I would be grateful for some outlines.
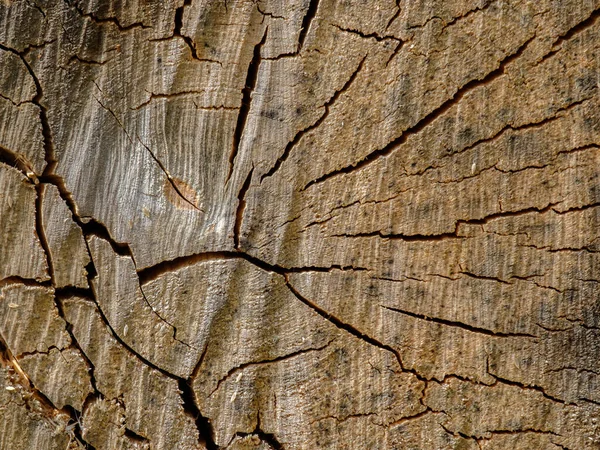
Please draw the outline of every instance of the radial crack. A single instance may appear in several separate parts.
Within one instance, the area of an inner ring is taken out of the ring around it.
[[[538,338],[538,336],[526,333],[508,333],[495,331],[455,321],[434,317],[405,310],[394,307],[383,305],[379,305],[381,308],[418,319],[435,323],[442,325],[460,328],[470,332],[482,334],[495,337],[521,337]]]
[[[487,215],[478,219],[459,219],[454,222],[454,231],[437,234],[413,234],[391,233],[385,233],[380,230],[350,234],[346,233],[338,234],[333,234],[334,237],[359,238],[368,237],[378,237],[383,239],[398,240],[409,242],[418,241],[439,241],[449,239],[465,239],[466,237],[459,235],[459,229],[461,225],[484,225],[490,222],[501,218],[512,217],[534,213],[542,214],[551,210],[559,214],[565,214],[568,212],[581,210],[590,208],[600,206],[600,203],[572,208],[561,213],[553,208],[562,202],[553,202],[541,208],[535,207],[531,207],[513,211],[501,211]]]
[[[369,33],[365,33],[357,29],[348,28],[342,27],[338,25],[332,25],[336,28],[341,31],[348,33],[355,34],[363,38],[368,39],[374,39],[378,42],[386,41],[387,40],[391,40],[399,43],[403,43],[403,41],[395,36],[391,35],[381,35],[375,32]]]
[[[551,57],[558,52],[561,48],[559,47],[562,43],[567,41],[574,37],[577,34],[593,26],[600,15],[600,8],[599,8],[592,11],[588,17],[571,28],[567,30],[564,34],[558,36],[557,38],[553,43],[549,52],[543,56],[539,62],[539,65]]]
[[[310,29],[312,22],[316,15],[318,8],[319,4],[319,0],[310,0],[310,2],[305,15],[303,18],[299,35],[298,43],[297,47],[296,54],[300,53],[304,45],[305,40]]]
[[[292,294],[299,300],[318,314],[334,325],[338,328],[347,332],[369,344],[392,353],[398,361],[400,368],[404,370],[401,358],[398,352],[388,345],[382,343],[351,325],[339,319],[306,298],[297,291],[290,282],[286,273],[285,277],[286,285]]]
[[[364,267],[335,265],[327,266],[300,266],[284,267],[276,264],[272,264],[255,257],[240,250],[235,251],[227,251],[207,252],[178,257],[171,260],[166,260],[149,267],[137,271],[141,286],[155,280],[167,273],[174,272],[186,267],[208,261],[235,260],[243,260],[265,271],[276,273],[282,275],[290,273],[322,272],[326,273],[334,270],[345,271],[368,271],[369,269]]]
[[[141,22],[132,23],[126,26],[122,25],[119,20],[115,17],[111,17],[101,18],[93,13],[85,13],[78,5],[76,1],[70,0],[65,0],[66,4],[74,9],[81,17],[86,18],[95,23],[100,24],[107,23],[111,23],[116,26],[119,31],[123,32],[132,30],[137,28],[146,29],[153,28]]]
[[[249,367],[260,365],[270,364],[288,360],[311,352],[320,351],[329,346],[335,339],[335,338],[320,347],[301,349],[288,354],[269,359],[258,361],[252,361],[241,364],[229,370],[225,376],[224,376],[218,381],[216,386],[209,395],[209,397],[215,393],[225,381],[235,374]]]
[[[246,205],[245,196],[250,186],[251,181],[254,168],[253,166],[245,180],[242,186],[238,195],[238,206],[236,211],[236,215],[234,227],[234,247],[237,251],[239,249],[241,228],[242,228],[243,217]]]
[[[261,176],[260,182],[274,174],[288,157],[293,149],[305,134],[321,125],[329,115],[330,109],[340,96],[344,92],[347,90],[356,78],[366,59],[365,55],[346,82],[339,90],[335,91],[331,98],[323,105],[324,111],[322,115],[311,125],[297,132],[293,139],[287,144],[282,155],[277,160],[273,167],[267,172]]]
[[[466,94],[477,88],[488,84],[503,75],[508,64],[520,57],[530,43],[537,37],[534,35],[522,44],[519,48],[499,62],[498,67],[480,79],[474,79],[464,85],[455,92],[453,96],[445,101],[439,106],[433,110],[415,124],[404,131],[400,136],[393,140],[383,147],[368,154],[359,160],[351,164],[327,173],[307,183],[301,190],[301,192],[316,184],[319,184],[329,179],[342,174],[349,173],[367,166],[381,158],[387,156],[397,149],[401,144],[405,143],[409,136],[413,135],[418,133],[428,126],[454,106],[458,104]]]
[[[253,97],[253,93],[257,83],[258,75],[261,63],[261,54],[262,48],[266,40],[268,32],[267,26],[261,40],[254,48],[253,57],[248,67],[244,86],[242,89],[242,98],[237,120],[236,126],[233,137],[232,148],[229,158],[229,171],[225,183],[228,182],[233,172],[235,160],[238,154],[241,142],[248,118],[251,107]]]
[[[141,145],[149,152],[151,156],[158,165],[165,175],[169,183],[176,193],[181,198],[194,209],[200,212],[204,212],[204,210],[198,206],[184,195],[179,188],[177,184],[166,168],[147,145],[137,135],[137,138]]]

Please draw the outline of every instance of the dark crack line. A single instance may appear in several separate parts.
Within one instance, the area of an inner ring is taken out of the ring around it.
[[[256,88],[261,62],[261,54],[262,48],[266,41],[268,32],[268,27],[266,27],[261,41],[254,46],[253,57],[249,64],[244,85],[242,89],[242,98],[235,129],[233,137],[232,148],[229,158],[229,171],[225,183],[229,181],[234,169],[235,160],[239,152],[242,139],[247,122],[252,103],[254,89]]]
[[[522,429],[506,430],[501,429],[497,430],[486,430],[485,433],[487,435],[491,435],[489,437],[477,435],[464,435],[469,437],[467,438],[487,441],[492,439],[494,435],[512,435],[525,433],[529,433],[546,435],[550,435],[560,437],[561,435],[552,431],[541,430],[533,428],[520,428]]]
[[[26,0],[26,3],[30,5],[30,6],[34,8],[42,15],[45,20],[47,15],[46,13],[38,4],[35,0]]]
[[[44,355],[48,356],[53,349],[61,353],[65,350],[73,348],[74,347],[70,345],[63,348],[60,348],[55,345],[51,345],[44,351],[37,350],[29,351],[25,351],[15,356],[15,360],[20,360],[29,356]]]
[[[187,198],[185,196],[181,191],[168,171],[161,161],[160,161],[152,151],[138,136],[137,138],[141,145],[146,149],[157,164],[166,176],[169,183],[178,195],[181,198],[193,208],[200,212],[204,212],[202,208],[199,207],[194,203]]]
[[[400,355],[399,352],[390,346],[383,343],[357,329],[352,325],[341,320],[300,294],[293,286],[290,282],[287,274],[284,275],[286,285],[292,294],[305,305],[338,328],[371,345],[392,353],[396,359],[402,371],[413,373],[418,379],[423,380],[423,377],[413,370],[405,368]]]
[[[336,176],[349,173],[363,168],[383,157],[386,157],[393,152],[411,136],[418,133],[428,126],[461,101],[464,96],[475,89],[490,83],[504,75],[506,67],[521,56],[530,43],[537,37],[535,35],[526,41],[514,52],[508,55],[500,61],[498,67],[480,79],[474,79],[467,83],[457,90],[453,96],[445,101],[411,127],[407,129],[397,138],[393,140],[383,147],[370,153],[354,163],[327,173],[307,183],[300,191],[304,191],[313,185],[321,183]]]
[[[89,379],[90,377],[90,383],[95,394],[97,394],[103,397],[103,395],[99,390],[97,386],[95,375],[95,366],[83,350],[77,339],[74,334],[73,330],[73,326],[66,318],[64,311],[64,307],[62,302],[59,297],[55,293],[55,304],[58,311],[59,315],[65,322],[66,326],[65,328],[71,339],[72,344],[78,351],[81,355],[85,362],[88,369]]]
[[[519,337],[538,338],[538,336],[526,333],[511,333],[499,332],[459,322],[425,315],[401,309],[379,304],[381,308],[414,318],[447,326],[460,328],[470,332],[481,334],[494,337]]]
[[[198,56],[196,45],[193,39],[189,36],[183,34],[181,30],[183,26],[183,16],[185,8],[191,5],[191,0],[185,0],[182,6],[178,7],[175,12],[173,34],[171,37],[165,38],[153,39],[153,41],[159,41],[171,39],[174,37],[179,37],[184,41],[190,52],[193,59],[202,62],[206,62],[219,64],[220,66],[224,65],[220,61],[207,58],[202,58]]]
[[[0,358],[5,364],[10,366],[20,375],[22,386],[31,392],[33,398],[41,405],[44,416],[52,425],[57,426],[53,419],[58,414],[62,414],[69,417],[73,424],[71,428],[63,430],[77,441],[87,450],[95,450],[95,447],[90,444],[83,438],[76,410],[68,404],[61,409],[57,408],[49,398],[41,391],[37,388],[33,382],[20,366],[9,347],[4,337],[0,333]],[[26,405],[29,400],[24,398]]]
[[[182,268],[208,261],[235,260],[243,260],[265,271],[276,273],[282,275],[293,273],[320,272],[324,273],[336,270],[345,271],[368,271],[369,269],[362,267],[335,265],[324,267],[319,266],[287,267],[269,263],[241,251],[220,251],[216,252],[208,252],[179,257],[161,262],[153,266],[151,266],[137,271],[141,286],[158,278],[167,273],[176,271]]]
[[[557,214],[562,215],[574,212],[585,211],[585,210],[600,207],[600,202],[591,203],[591,204],[575,207],[570,208],[563,210],[558,210],[554,209],[553,211]]]
[[[237,436],[242,438],[254,436],[258,437],[262,441],[269,445],[273,450],[285,450],[284,446],[282,445],[274,434],[265,432],[261,429],[260,418],[260,411],[258,411],[255,429],[251,432],[241,432],[239,431],[234,434],[230,441],[227,445],[227,449]]]
[[[260,8],[259,3],[258,1],[256,4],[257,11],[258,11],[261,15],[270,17],[272,19],[280,19],[287,20],[288,18],[283,16],[279,16],[274,14],[271,12],[264,11]],[[264,18],[263,16],[263,20],[264,22]]]
[[[484,11],[497,1],[495,0],[484,0],[480,6],[478,6],[474,9],[468,11],[464,14],[455,17],[448,22],[445,22],[443,26],[442,31],[448,27],[452,25],[469,17],[475,13],[479,12]]]
[[[142,286],[141,287],[141,283],[139,286],[140,292],[145,303],[151,310],[154,315],[161,321],[171,328],[173,331],[173,340],[182,344],[189,348],[195,350],[199,350],[192,345],[177,338],[177,327],[171,323],[161,315],[157,309],[151,304],[146,296]]]
[[[319,5],[319,0],[311,0],[302,21],[300,30],[296,54],[300,53],[304,45],[307,35],[310,30],[311,25],[317,13]]]
[[[396,11],[393,16],[389,19],[386,25],[385,30],[387,31],[389,28],[400,15],[402,11],[400,4],[401,0],[396,0]]]
[[[145,444],[150,444],[151,441],[147,438],[135,432],[129,428],[125,427],[124,428],[124,436],[125,436],[130,440],[140,443]]]
[[[26,286],[37,287],[41,286],[48,287],[52,287],[52,283],[50,279],[43,281],[39,281],[38,279],[28,278],[16,275],[11,276],[7,277],[0,280],[0,288],[13,284],[20,284]]]
[[[87,268],[88,278],[88,283],[93,295],[92,299],[98,313],[102,321],[107,328],[114,339],[133,356],[146,366],[158,372],[168,378],[177,381],[179,389],[181,393],[182,405],[185,413],[194,418],[196,427],[198,431],[200,440],[204,440],[207,450],[217,450],[218,448],[214,441],[214,431],[210,423],[210,420],[202,415],[197,405],[195,394],[192,388],[192,378],[185,379],[170,372],[156,365],[137,352],[125,342],[116,332],[108,320],[97,300],[97,297],[92,280],[98,274],[93,261],[92,254],[86,239],[86,246],[90,261]],[[194,370],[198,370],[205,353],[204,350],[199,362]]]
[[[254,169],[254,167],[252,167],[247,176],[238,194],[238,204],[236,212],[234,227],[234,249],[238,251],[240,244],[240,237],[242,226],[243,221],[244,213],[246,206],[245,196],[250,186]]]
[[[343,233],[339,234],[332,234],[331,237],[358,238],[378,237],[382,239],[399,240],[407,242],[424,242],[439,241],[449,239],[465,239],[461,236],[458,236],[456,232],[452,232],[439,234],[426,235],[420,234],[413,234],[415,235],[406,234],[392,233],[388,234],[378,230],[378,231],[354,233],[352,234]]]
[[[86,13],[78,6],[76,1],[69,0],[65,0],[65,3],[70,7],[74,9],[81,17],[86,18],[93,22],[97,24],[101,24],[110,23],[116,26],[119,31],[123,32],[132,30],[137,28],[144,29],[148,29],[153,27],[146,25],[142,22],[136,22],[126,26],[123,26],[116,17],[111,17],[101,18],[96,15],[92,13]]]
[[[573,27],[568,30],[563,34],[558,36],[556,40],[552,43],[551,50],[547,54],[543,56],[539,62],[539,65],[557,53],[562,49],[557,47],[563,43],[569,40],[581,32],[593,26],[600,15],[600,8],[592,11],[590,15],[585,19],[577,24]]]
[[[207,110],[237,110],[240,108],[223,105],[205,106],[200,106],[194,101],[196,96],[201,95],[207,91],[202,90],[184,90],[180,91],[167,93],[157,93],[146,91],[150,94],[148,100],[136,106],[130,107],[131,110],[137,111],[147,106],[155,100],[161,99],[191,98],[196,109]]]
[[[201,414],[195,393],[192,387],[192,380],[178,379],[178,388],[180,392],[184,410],[188,415],[194,419],[197,430],[198,430],[200,441],[205,444],[207,450],[218,450],[219,447],[215,444],[214,437],[215,434],[209,419]]]
[[[562,367],[554,369],[549,369],[544,372],[551,373],[560,372],[568,370],[570,371],[574,371],[578,373],[587,373],[595,375],[600,375],[600,372],[589,369],[583,368],[579,368],[572,366],[565,366],[567,367]],[[566,330],[555,330],[558,331],[568,331]]]
[[[32,101],[30,100],[24,100],[20,102],[17,102],[15,101],[11,98],[1,93],[0,94],[0,98],[1,98],[9,102],[16,107],[20,107],[21,105],[26,104],[32,103]]]
[[[488,366],[485,371],[493,378],[498,382],[507,385],[518,387],[525,390],[532,390],[538,392],[545,398],[553,402],[558,403],[564,405],[570,405],[570,403],[566,403],[565,401],[547,394],[544,389],[540,386],[534,385],[529,385],[519,382],[507,379],[499,376],[490,372],[489,365],[488,361]]]
[[[356,34],[362,38],[369,39],[374,39],[378,42],[386,41],[391,40],[402,44],[404,42],[395,36],[391,35],[381,35],[375,32],[369,33],[365,33],[357,29],[348,28],[337,25],[332,25],[336,28],[341,31],[352,34]]]
[[[99,61],[90,59],[86,59],[81,57],[77,55],[74,55],[69,58],[68,63],[69,65],[73,62],[79,62],[79,63],[88,65],[93,66],[102,66],[112,60],[108,59],[104,61]]]
[[[573,208],[563,212],[558,212],[553,208],[561,202],[551,203],[542,208],[532,207],[514,211],[502,211],[490,214],[479,219],[461,219],[456,221],[454,231],[445,233],[427,235],[421,234],[417,234],[385,233],[379,230],[378,231],[364,232],[352,234],[334,234],[333,237],[359,238],[368,237],[378,237],[383,239],[398,240],[409,242],[423,242],[440,241],[448,239],[464,239],[468,238],[458,235],[460,225],[484,225],[490,222],[501,218],[512,217],[534,213],[538,213],[542,214],[551,210],[559,214],[565,214],[574,210],[580,210],[589,208],[599,206],[600,204],[588,205],[581,207]],[[466,272],[465,275],[473,275]]]
[[[174,19],[174,23],[173,36],[176,36],[182,38],[189,49],[191,54],[194,59],[199,59],[196,50],[195,44],[191,38],[182,34],[181,30],[183,26],[183,17],[184,11],[187,6],[191,5],[191,0],[184,0],[184,4],[176,9]]]
[[[269,359],[244,363],[229,370],[225,376],[224,376],[218,381],[216,386],[209,395],[209,397],[213,395],[220,388],[222,384],[232,376],[237,373],[244,370],[249,367],[276,363],[284,361],[309,353],[323,350],[331,344],[336,339],[334,338],[323,346],[314,348],[302,349],[292,352],[288,354]]]
[[[425,410],[410,416],[403,417],[393,422],[388,425],[389,428],[402,425],[404,423],[412,420],[416,420],[421,418],[429,414],[434,413],[431,409],[431,408],[427,406]]]
[[[337,100],[351,85],[356,78],[363,66],[367,56],[365,55],[344,85],[332,95],[330,99],[323,105],[324,111],[322,115],[311,125],[297,132],[293,139],[287,144],[282,155],[278,158],[276,162],[270,170],[261,176],[260,182],[262,183],[264,179],[272,176],[288,158],[293,148],[297,145],[304,135],[320,126],[328,116],[331,108]]]
[[[44,184],[38,184],[36,187],[36,194],[35,207],[36,211],[35,224],[35,231],[45,256],[48,269],[48,274],[50,278],[52,286],[55,286],[54,267],[47,238],[45,233],[43,215],[43,196],[45,188]]]
[[[565,116],[561,113],[571,110],[570,109],[580,105],[591,99],[593,97],[587,97],[583,99],[572,103],[564,107],[557,109],[553,116],[542,119],[542,120],[515,127],[509,124],[493,135],[493,136],[479,140],[468,146],[455,152],[447,153],[442,156],[443,158],[452,157],[468,151],[480,145],[491,142],[496,140],[509,131],[517,132],[530,129],[541,128]],[[540,169],[542,167],[533,166]]]
[[[64,286],[55,288],[55,296],[59,299],[67,299],[75,297],[83,298],[88,300],[92,298],[92,294],[90,288],[88,287],[85,288],[76,286]]]
[[[403,40],[397,43],[397,44],[393,51],[387,60],[385,65],[386,69],[391,62],[398,54],[402,48],[404,44]]]
[[[443,424],[438,422],[438,425],[448,434],[455,437],[457,436],[467,440],[476,440],[476,438],[459,431],[452,431]],[[449,416],[447,413],[443,413],[445,414]]]

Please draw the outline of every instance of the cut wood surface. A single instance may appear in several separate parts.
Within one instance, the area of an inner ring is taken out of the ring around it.
[[[600,0],[133,0],[3,0],[0,11],[0,449],[427,450],[600,449]]]

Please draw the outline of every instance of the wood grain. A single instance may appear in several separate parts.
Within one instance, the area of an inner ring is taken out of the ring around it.
[[[10,0],[0,5],[0,449],[224,449],[233,450],[354,449],[425,450],[600,449],[600,260],[600,1],[461,0],[448,2],[429,0],[180,0],[156,1]]]

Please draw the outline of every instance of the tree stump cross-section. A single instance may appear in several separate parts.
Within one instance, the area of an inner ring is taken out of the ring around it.
[[[600,0],[553,0],[3,0],[0,7],[0,449],[419,450],[599,449],[600,437]]]

